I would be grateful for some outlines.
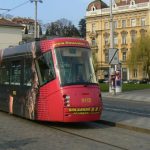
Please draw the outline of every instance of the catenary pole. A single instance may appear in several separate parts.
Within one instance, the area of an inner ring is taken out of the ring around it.
[[[34,37],[35,39],[39,38],[39,34],[37,28],[37,4],[38,2],[42,3],[44,1],[40,0],[30,0],[30,2],[34,2],[35,4],[35,11],[34,9],[35,15],[34,28]]]

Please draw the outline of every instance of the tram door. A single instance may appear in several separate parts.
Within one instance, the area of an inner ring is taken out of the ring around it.
[[[23,61],[21,60],[11,60],[10,63],[10,77],[9,82],[10,80],[9,96],[8,94],[9,98],[9,111],[11,111],[11,113],[15,114],[20,115],[21,110],[20,109],[21,102],[22,90],[22,79],[23,73],[22,75],[23,65]]]
[[[9,99],[8,101],[9,97],[9,73],[10,75],[9,63],[4,61],[0,64],[0,110],[6,111],[10,110],[8,109],[8,105]]]
[[[19,103],[20,95],[22,95],[21,88],[22,82],[21,77],[22,79],[22,61],[20,60],[8,60],[10,61],[6,61],[2,62],[1,66],[0,67],[0,101],[0,109],[6,111],[10,112],[11,113],[18,114],[19,116]]]
[[[32,58],[22,58],[22,60],[12,61],[10,65],[11,65],[10,78],[10,83],[11,91],[10,91],[13,97],[13,113],[26,118],[31,119],[35,119],[35,110],[36,96],[35,94],[36,90],[33,86],[35,78],[34,71],[35,70],[34,65],[34,60],[33,62]]]

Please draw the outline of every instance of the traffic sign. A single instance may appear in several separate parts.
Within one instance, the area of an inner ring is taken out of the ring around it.
[[[116,48],[110,48],[109,51],[109,64],[114,65],[118,64],[119,62],[118,49]]]

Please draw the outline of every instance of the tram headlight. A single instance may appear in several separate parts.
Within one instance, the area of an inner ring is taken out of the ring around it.
[[[68,95],[63,95],[64,99],[64,106],[69,107],[70,105],[70,96]]]
[[[70,96],[68,95],[66,95],[65,99],[68,100],[70,100]]]

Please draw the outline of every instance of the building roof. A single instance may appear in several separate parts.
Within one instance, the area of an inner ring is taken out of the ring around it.
[[[96,10],[97,9],[108,8],[109,6],[101,0],[96,0],[92,1],[89,5],[88,4],[87,11],[91,11],[93,8],[94,6]],[[130,5],[131,2],[135,2],[135,4],[149,2],[149,0],[115,0],[115,1],[118,7],[119,6]]]
[[[34,24],[34,19],[28,18],[23,18],[17,17],[19,18],[14,18],[13,17],[12,22],[19,24]]]
[[[11,21],[7,20],[3,18],[1,18],[0,21],[0,26],[5,26],[18,27],[24,27],[22,26],[17,24]]]
[[[117,6],[119,6],[130,5],[130,2],[135,2],[135,4],[142,3],[149,2],[149,0],[119,0],[117,1],[116,2]]]
[[[94,6],[96,10],[97,9],[108,8],[108,5],[101,0],[95,0],[89,4],[87,8],[87,11],[91,11]]]

